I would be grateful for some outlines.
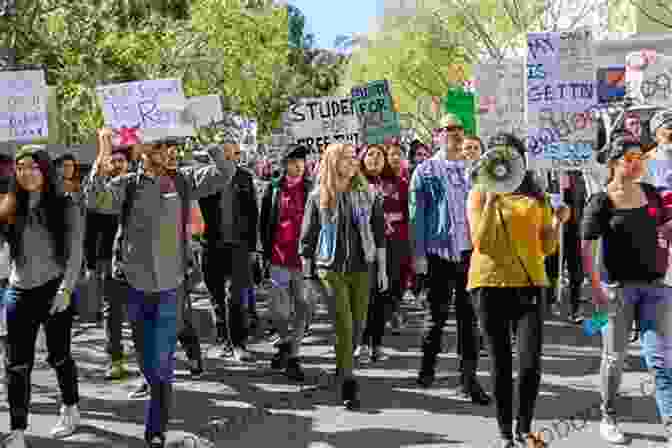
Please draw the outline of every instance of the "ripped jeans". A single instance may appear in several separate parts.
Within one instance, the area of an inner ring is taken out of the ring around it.
[[[651,283],[627,283],[619,287],[607,286],[609,301],[607,309],[608,323],[603,339],[603,349],[600,375],[601,379],[602,410],[603,416],[616,417],[614,402],[622,379],[623,368],[629,336],[637,308],[640,320],[642,355],[649,369],[655,375],[656,393],[656,401],[659,413],[663,418],[672,416],[672,366],[668,355],[670,343],[664,343],[671,337],[672,311],[672,289],[656,282]]]
[[[40,325],[44,325],[48,355],[47,361],[56,372],[59,387],[64,405],[69,406],[79,403],[77,371],[75,363],[71,355],[71,333],[73,317],[72,307],[53,315],[48,314],[63,277],[58,277],[42,285],[31,289],[20,289],[11,287],[6,290],[5,301],[7,317],[7,358],[6,367],[8,398],[11,430],[23,430],[27,429],[31,392],[31,376],[35,355],[35,342]]]
[[[129,288],[128,303],[128,315],[133,331],[134,344],[140,358],[140,363],[141,370],[150,388],[150,399],[146,406],[145,437],[150,440],[153,436],[165,434],[172,402],[172,384],[175,367],[175,356],[177,337],[177,289],[169,290],[153,293],[146,292]]]

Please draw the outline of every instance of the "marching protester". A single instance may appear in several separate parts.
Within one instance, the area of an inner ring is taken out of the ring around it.
[[[178,290],[188,273],[187,246],[189,242],[187,223],[191,201],[218,193],[229,185],[235,171],[234,162],[225,159],[221,147],[210,147],[208,153],[215,162],[201,168],[187,167],[178,169],[175,176],[168,175],[168,167],[176,141],[169,139],[145,145],[141,155],[143,164],[140,172],[109,179],[103,175],[100,165],[112,153],[111,130],[105,129],[99,132],[100,156],[95,164],[91,192],[96,196],[97,208],[105,208],[119,214],[123,235],[120,268],[128,283],[128,313],[133,329],[136,348],[140,358],[141,370],[150,387],[150,399],[146,407],[145,440],[149,448],[163,448],[171,406],[175,348],[177,340]]]
[[[462,146],[462,151],[461,155],[464,160],[469,160],[473,161],[478,160],[481,156],[483,152],[484,147],[482,141],[478,136],[474,135],[465,135]]]
[[[241,150],[238,141],[229,137],[222,144],[224,158],[234,164],[235,170],[231,182],[209,197],[204,196],[198,200],[205,224],[203,258],[203,270],[205,282],[211,294],[219,341],[222,346],[222,355],[230,355],[233,362],[250,362],[254,359],[246,347],[250,321],[245,290],[252,287],[251,263],[256,256],[257,238],[258,207],[252,174],[246,169],[235,164],[240,160]],[[228,293],[226,286],[228,280]]]
[[[306,201],[313,188],[313,184],[305,172],[305,160],[309,149],[303,146],[289,146],[283,158],[284,174],[279,178],[272,180],[263,195],[259,226],[265,262],[269,267],[271,279],[276,286],[271,306],[275,311],[273,318],[274,325],[281,338],[271,364],[272,369],[284,370],[289,378],[300,381],[305,379],[299,360],[299,351],[311,310],[311,306],[306,296],[307,292],[298,251]],[[290,317],[292,307],[294,311],[293,326],[293,335],[290,335]]]
[[[469,225],[474,248],[469,269],[468,288],[472,294],[487,341],[491,363],[490,371],[494,386],[501,448],[515,448],[512,403],[518,403],[518,413],[515,440],[523,444],[537,440],[531,430],[541,377],[541,361],[543,334],[544,299],[543,292],[550,285],[545,271],[544,258],[556,250],[560,225],[567,219],[568,210],[562,207],[554,213],[542,189],[535,183],[533,173],[528,171],[521,186],[512,194],[496,194],[473,189],[469,193],[468,205]],[[525,158],[525,146],[518,138],[505,134],[498,137],[490,147],[503,146]],[[513,395],[511,333],[516,328],[519,367],[516,401]]]
[[[422,350],[423,355],[417,381],[422,387],[430,387],[435,381],[437,356],[442,350],[443,329],[448,318],[450,300],[455,297],[458,330],[457,335],[460,357],[460,392],[475,403],[488,406],[491,398],[485,393],[477,379],[476,372],[479,355],[479,336],[474,310],[467,292],[467,274],[470,264],[472,247],[467,216],[467,197],[469,189],[464,162],[461,157],[464,129],[460,121],[452,115],[446,115],[441,121],[441,127],[438,131],[439,149],[435,156],[417,167],[412,177],[409,194],[411,237],[414,247],[416,272],[428,276],[429,293],[427,299],[430,305],[431,325],[424,338]]]
[[[386,256],[384,237],[384,221],[381,197],[370,188],[365,178],[358,173],[358,160],[352,145],[337,143],[326,146],[320,166],[319,183],[314,191],[309,195],[304,214],[299,250],[304,278],[312,279],[317,275],[328,291],[335,318],[337,378],[341,381],[341,397],[346,408],[355,409],[359,407],[359,388],[353,372],[354,348],[360,345],[367,318],[367,311],[370,288],[370,267],[374,262],[378,268],[376,277],[378,289],[383,292],[387,289]]]
[[[24,432],[27,428],[31,393],[31,375],[35,354],[35,342],[39,327],[44,324],[48,351],[48,362],[56,371],[62,402],[59,421],[50,433],[55,437],[65,437],[74,433],[80,421],[78,406],[79,401],[77,369],[71,354],[71,334],[73,318],[71,303],[71,296],[82,267],[82,221],[80,211],[71,198],[63,194],[61,180],[44,146],[26,145],[15,155],[16,169],[15,181],[0,203],[0,221],[8,223],[7,236],[10,247],[11,271],[8,288],[4,297],[7,320],[7,377],[11,432],[3,446],[14,448],[26,447]]]
[[[97,288],[93,289],[105,304],[103,309],[107,351],[110,356],[110,362],[106,374],[106,379],[117,380],[124,378],[127,374],[127,370],[124,360],[124,353],[122,341],[122,327],[124,319],[124,308],[125,298],[115,286],[112,276],[113,245],[119,228],[119,216],[104,208],[100,209],[96,207],[96,197],[90,191],[93,184],[93,178],[95,174],[92,170],[84,186],[84,198],[87,208],[84,246],[88,280],[97,283]],[[114,147],[108,160],[102,160],[99,174],[109,179],[128,174],[129,164],[129,153],[132,148],[122,147]],[[98,297],[91,297],[87,300],[94,300],[97,304]]]
[[[668,442],[672,442],[672,374],[669,352],[670,325],[672,321],[672,290],[663,283],[669,263],[669,241],[672,236],[672,226],[662,196],[651,184],[638,182],[644,172],[642,144],[635,139],[619,138],[611,143],[608,155],[609,181],[605,192],[592,195],[585,209],[582,225],[582,253],[586,272],[591,276],[593,304],[607,309],[608,321],[604,338],[600,373],[602,402],[601,438],[610,443],[623,443],[627,441],[618,424],[615,402],[622,378],[629,332],[636,315],[640,317],[642,351],[647,365],[655,374],[655,394],[658,411],[663,421]],[[593,242],[602,237],[604,272],[594,268]]]
[[[419,140],[415,139],[410,145],[408,156],[409,166],[409,179],[413,173],[416,167],[426,160],[432,157],[432,153],[430,149],[423,143]]]

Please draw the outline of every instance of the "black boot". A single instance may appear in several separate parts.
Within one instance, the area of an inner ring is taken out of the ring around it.
[[[282,342],[284,343],[279,344],[277,348],[278,350],[271,360],[271,368],[275,370],[283,370],[287,369],[288,365],[288,360],[291,349],[291,345],[287,342]]]
[[[357,383],[355,379],[350,378],[344,380],[342,387],[342,398],[344,407],[349,410],[356,410],[360,408],[359,392],[359,388]]]
[[[305,382],[305,375],[301,367],[300,362],[298,357],[292,357],[287,360],[287,366],[285,372],[288,378],[295,381],[301,382]]]
[[[457,393],[464,398],[469,399],[475,404],[486,406],[490,405],[491,399],[483,389],[476,377],[476,365],[477,361],[469,360],[471,361],[463,360],[461,363],[460,385]]]

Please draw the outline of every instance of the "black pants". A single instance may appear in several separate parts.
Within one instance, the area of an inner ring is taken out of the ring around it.
[[[98,260],[112,260],[112,256],[114,240],[119,226],[119,217],[116,215],[110,215],[88,211],[86,217],[86,222],[84,246],[84,255],[88,270],[95,270]]]
[[[211,296],[219,343],[227,341],[230,335],[230,342],[236,347],[244,347],[248,336],[249,326],[249,316],[243,295],[243,289],[251,287],[251,277],[248,248],[244,246],[227,245],[229,246],[207,247],[203,249],[203,266],[204,280]]]
[[[454,294],[456,302],[457,324],[457,343],[460,356],[460,369],[467,361],[474,369],[478,359],[479,343],[479,334],[474,311],[469,295],[466,290],[467,278],[469,262],[468,258],[461,262],[452,262],[435,255],[429,255],[428,262],[429,289],[427,299],[430,305],[430,325],[423,342],[423,356],[421,368],[421,374],[434,375],[437,356],[442,351],[442,343],[443,329],[449,316],[449,307],[451,298]]]
[[[25,430],[27,427],[31,393],[31,374],[34,363],[36,338],[40,325],[44,325],[48,355],[47,361],[56,373],[63,404],[67,406],[75,405],[79,402],[77,372],[76,364],[71,355],[72,307],[53,315],[48,314],[62,280],[61,276],[40,286],[30,289],[9,288],[6,293],[5,300],[7,316],[7,350],[6,373],[8,381],[8,399],[10,410],[10,420],[11,430]]]
[[[498,423],[501,435],[509,438],[513,435],[512,426],[513,412],[512,407],[513,399],[511,331],[513,327],[517,328],[517,346],[519,365],[519,372],[517,389],[518,417],[516,432],[525,434],[530,431],[541,378],[541,358],[543,335],[543,324],[544,294],[542,288],[480,288],[474,291],[473,296],[483,329],[486,335],[490,359],[491,374],[494,384],[494,395],[496,403]]]
[[[579,229],[577,225],[566,225],[564,228],[563,243],[564,259],[567,268],[569,279],[569,286],[571,313],[576,314],[579,308],[582,286],[584,278],[582,263],[582,258],[580,252]]]

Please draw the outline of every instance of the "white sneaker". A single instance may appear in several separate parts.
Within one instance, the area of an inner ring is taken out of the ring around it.
[[[603,440],[613,444],[624,444],[626,441],[624,434],[621,431],[616,420],[610,417],[604,417],[600,425],[600,434]]]
[[[2,448],[26,448],[27,446],[25,441],[24,432],[23,430],[15,430],[10,432],[8,436],[2,441]]]
[[[370,347],[366,346],[361,346],[359,353],[358,360],[360,364],[369,364],[371,361],[371,351]]]
[[[56,426],[52,429],[51,436],[55,438],[60,438],[67,437],[73,434],[79,425],[80,423],[80,416],[77,405],[71,406],[61,406],[61,416]]]

